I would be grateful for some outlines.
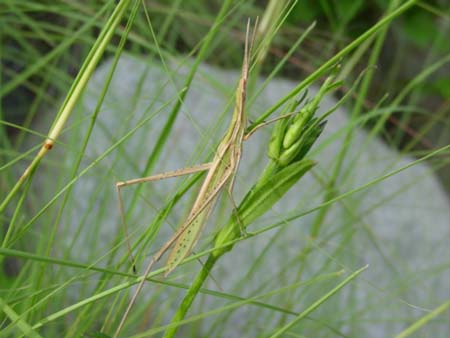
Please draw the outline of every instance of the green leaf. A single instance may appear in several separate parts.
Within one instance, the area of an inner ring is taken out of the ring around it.
[[[270,176],[263,182],[257,182],[252,190],[246,195],[238,208],[239,220],[236,219],[235,213],[228,223],[217,235],[215,241],[215,247],[222,247],[211,254],[216,259],[231,249],[234,245],[224,246],[223,245],[235,239],[240,235],[238,223],[242,222],[244,227],[250,224],[269,210],[301,177],[315,165],[314,161],[308,159],[304,159],[287,166]]]
[[[246,225],[251,223],[270,209],[295,183],[308,171],[315,165],[314,161],[307,159],[294,163],[282,169],[278,172],[268,178],[264,184],[258,186],[257,190],[252,190],[244,199],[239,208],[239,214],[243,223]]]

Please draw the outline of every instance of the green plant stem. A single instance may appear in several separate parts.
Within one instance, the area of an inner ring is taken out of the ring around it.
[[[0,308],[12,322],[15,322],[17,326],[22,332],[22,333],[26,335],[26,337],[37,338],[42,338],[42,336],[37,333],[22,317],[22,316],[16,313],[12,307],[10,307],[0,296]]]
[[[374,34],[388,23],[413,6],[418,0],[409,0],[399,7],[394,11],[379,21],[373,26],[354,40],[331,58],[320,66],[319,68],[300,83],[283,98],[259,117],[253,124],[248,127],[248,130],[252,130],[257,125],[265,120],[274,112],[279,108],[320,77],[354,49]]]
[[[314,162],[306,159],[291,164],[281,169],[270,161],[259,180],[244,198],[238,209],[232,216],[227,224],[217,235],[215,241],[215,246],[216,250],[211,253],[188,291],[171,321],[171,326],[165,333],[165,338],[173,337],[178,329],[180,321],[182,321],[214,265],[226,252],[230,251],[234,244],[232,241],[238,239],[240,235],[240,223],[241,221],[243,226],[250,224],[257,218],[263,214],[274,204],[307,172],[314,166]],[[236,214],[240,214],[240,222],[236,219]],[[230,243],[228,246],[222,244]]]
[[[4,212],[7,206],[18,192],[27,179],[32,177],[35,170],[39,165],[42,159],[53,146],[62,131],[76,104],[80,98],[89,80],[108,45],[109,42],[126,11],[131,0],[122,0],[117,6],[91,49],[63,103],[55,121],[50,130],[47,137],[38,153],[6,197],[0,205],[0,215]],[[3,241],[2,247],[8,244]],[[14,231],[10,227],[7,231]]]
[[[406,329],[399,334],[394,337],[396,338],[404,338],[408,337],[416,331],[425,325],[431,320],[443,312],[450,308],[450,300],[448,300],[442,304],[438,307],[429,313],[418,320]]]
[[[203,266],[200,272],[195,279],[185,296],[181,304],[178,308],[174,316],[171,321],[171,323],[176,323],[184,319],[186,314],[207,277],[208,277],[211,270],[214,265],[220,256],[209,255],[208,259]],[[174,337],[175,334],[179,326],[171,326],[165,333],[163,337],[166,338]]]
[[[168,115],[166,122],[162,128],[157,138],[157,141],[151,153],[148,158],[145,168],[141,174],[142,177],[149,175],[160,157],[172,131],[173,127],[192,82],[200,64],[206,57],[211,50],[212,45],[217,36],[220,31],[222,21],[225,19],[233,0],[226,0],[222,5],[220,11],[216,17],[214,22],[210,30],[206,36],[203,42],[196,58],[190,69],[182,88],[185,89],[180,94],[174,106]],[[127,213],[132,213],[137,203],[139,195],[144,186],[142,184],[136,188]]]
[[[358,118],[363,107],[363,103],[368,92],[373,75],[373,68],[377,61],[388,28],[387,26],[382,28],[375,42],[375,45],[369,59],[368,69],[363,78],[361,86],[352,114],[352,119]],[[327,186],[325,195],[324,202],[328,201],[336,197],[338,193],[336,186],[344,161],[349,150],[349,144],[353,138],[354,130],[350,128],[346,135],[340,152],[337,156],[336,162]],[[325,207],[321,208],[313,223],[311,229],[310,236],[313,240],[318,237],[323,223],[331,206],[330,204]],[[305,262],[309,254],[312,250],[312,246],[306,246],[304,250],[302,261]],[[386,17],[395,12],[394,7],[397,1],[391,2],[391,7],[387,10],[391,12]],[[299,276],[300,278],[306,266],[306,265],[302,263],[302,267],[299,272]]]
[[[368,264],[362,268],[354,272],[335,287],[318,300],[311,305],[304,311],[292,321],[276,332],[269,337],[272,338],[281,337],[287,331],[296,324],[303,319],[331,297],[335,294],[347,284],[355,278],[361,273],[368,268]]]
[[[93,130],[104,101],[107,92],[114,74],[129,33],[133,24],[140,5],[140,1],[136,1],[133,6],[131,13],[129,17],[124,31],[122,35],[111,66],[100,94],[96,106],[92,115],[82,144],[72,169],[70,179],[75,179],[80,166]],[[46,256],[50,255],[51,250],[57,232],[67,203],[71,194],[72,187],[69,188],[65,194],[62,202],[57,214],[54,224],[50,233],[47,247],[44,252]],[[95,316],[90,306],[86,306],[74,322],[73,327],[77,327],[82,326],[74,324],[81,319],[79,318],[84,318],[82,322],[86,327],[90,322],[86,317],[95,320]],[[46,270],[42,268],[37,279],[38,280],[37,285],[40,284],[44,276]],[[101,277],[99,280],[99,288],[103,286],[105,282]],[[110,260],[107,265],[109,266],[115,255],[111,255]],[[86,316],[86,314],[90,312],[92,316]],[[70,336],[71,331],[66,334]]]

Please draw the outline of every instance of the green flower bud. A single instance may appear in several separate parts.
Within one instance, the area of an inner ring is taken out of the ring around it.
[[[305,156],[319,136],[325,127],[326,121],[325,121],[317,125],[318,118],[312,118],[309,122],[304,128],[301,135],[297,141],[287,149],[283,150],[283,151],[279,159],[279,164],[283,166],[287,165],[293,162],[299,161]]]
[[[296,156],[300,150],[301,149],[301,145],[303,141],[303,137],[300,137],[298,140],[287,149],[284,149],[281,155],[278,160],[278,161],[281,166],[285,166],[292,162],[292,161]]]
[[[293,123],[289,127],[283,140],[283,148],[286,149],[290,148],[291,145],[298,140],[299,136],[300,137],[304,127],[309,121],[315,112],[314,107],[310,104],[306,104],[301,110],[295,118]]]
[[[296,156],[295,161],[298,161],[304,158],[307,153],[308,153],[312,146],[323,131],[327,122],[328,121],[323,121],[318,125],[311,129],[305,136],[304,141],[300,148],[301,148],[299,152]]]
[[[277,161],[280,155],[282,148],[282,143],[285,133],[286,128],[290,120],[289,118],[285,118],[287,119],[282,119],[276,123],[274,129],[272,133],[270,142],[269,144],[268,155],[272,160]]]

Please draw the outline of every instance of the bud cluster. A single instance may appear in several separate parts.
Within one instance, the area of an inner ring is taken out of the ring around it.
[[[269,146],[268,156],[280,166],[285,166],[291,163],[301,160],[306,154],[320,135],[325,127],[326,121],[322,121],[318,118],[314,116],[324,95],[330,90],[336,87],[331,83],[334,77],[328,77],[315,97],[304,105],[298,113],[293,114],[293,117],[279,121],[274,128]]]

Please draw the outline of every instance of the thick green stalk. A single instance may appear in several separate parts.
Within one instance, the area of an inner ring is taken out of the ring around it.
[[[39,165],[42,159],[53,146],[63,129],[74,108],[85,88],[89,80],[108,45],[110,40],[114,34],[116,29],[125,13],[131,0],[122,0],[116,7],[108,21],[92,48],[81,68],[61,107],[57,117],[49,131],[47,137],[38,153],[6,197],[0,205],[0,215],[4,212],[7,206],[12,200],[26,181],[33,176],[34,171]],[[7,244],[4,240],[1,247],[5,247]],[[14,231],[10,227],[7,231]]]
[[[199,293],[200,289],[207,278],[211,270],[216,262],[219,258],[219,256],[213,256],[211,253],[205,263],[189,289],[182,302],[172,319],[170,323],[175,323],[179,322],[184,319],[187,312],[191,306],[197,294]],[[165,333],[163,337],[166,338],[174,337],[174,336],[177,331],[179,326],[171,326]]]

